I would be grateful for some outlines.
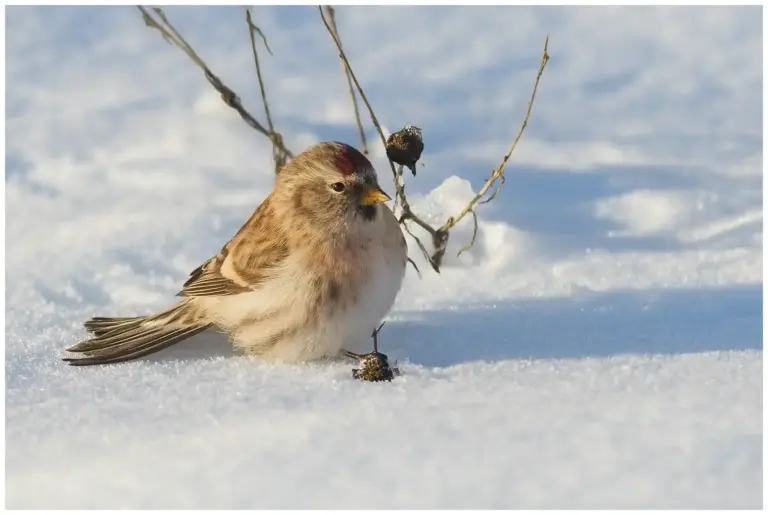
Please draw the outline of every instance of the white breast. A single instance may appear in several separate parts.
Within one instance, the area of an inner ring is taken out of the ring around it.
[[[379,227],[383,232],[372,239],[374,243],[363,248],[358,258],[363,267],[362,281],[356,282],[357,302],[349,303],[343,308],[328,311],[323,320],[308,320],[310,304],[314,298],[312,294],[311,277],[307,277],[304,264],[294,257],[288,258],[278,278],[252,292],[208,301],[208,308],[220,325],[230,332],[234,345],[247,352],[282,361],[306,361],[337,355],[343,349],[355,352],[372,352],[371,334],[391,308],[400,289],[405,272],[406,250],[399,243],[400,233],[386,237],[384,232],[393,228],[382,223]],[[289,332],[275,341],[274,336]]]
[[[369,253],[370,272],[368,275],[369,279],[362,288],[357,303],[353,304],[330,319],[328,329],[329,345],[336,341],[343,345],[344,349],[360,353],[373,351],[371,334],[390,310],[400,289],[405,272],[404,261],[404,253],[394,252],[390,249],[379,248],[376,252]]]

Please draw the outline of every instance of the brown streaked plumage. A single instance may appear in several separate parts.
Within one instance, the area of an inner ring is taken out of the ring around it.
[[[191,272],[178,295],[183,299],[166,311],[144,317],[116,318],[95,317],[84,324],[92,337],[67,349],[84,357],[64,359],[73,365],[90,365],[122,362],[150,354],[213,327],[227,334],[235,347],[245,352],[282,360],[303,361],[338,355],[343,350],[355,350],[364,346],[371,332],[391,308],[402,281],[407,260],[406,242],[393,213],[382,203],[390,198],[380,190],[374,169],[366,157],[349,145],[328,141],[311,147],[284,166],[277,176],[274,189],[221,251]]]

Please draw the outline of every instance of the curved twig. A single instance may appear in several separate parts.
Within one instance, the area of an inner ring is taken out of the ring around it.
[[[266,96],[266,92],[260,67],[258,52],[256,48],[255,37],[254,32],[258,32],[263,40],[266,50],[273,55],[268,45],[266,37],[262,31],[253,23],[251,15],[250,9],[246,7],[246,21],[248,26],[255,66],[266,118],[270,134],[276,134],[270,111],[268,102]],[[273,146],[273,159],[275,167],[275,173],[277,174],[287,160],[286,154],[280,150],[276,143],[276,139],[271,139]]]
[[[285,145],[281,134],[267,129],[250,114],[242,105],[239,97],[214,74],[170,22],[161,7],[153,7],[152,9],[162,21],[162,24],[155,20],[143,6],[137,6],[141,13],[146,26],[158,30],[166,41],[182,50],[195,64],[202,69],[206,78],[221,95],[223,101],[230,107],[235,110],[248,125],[270,139],[277,148],[289,158],[293,158],[293,154]]]
[[[366,156],[369,152],[368,151],[366,136],[362,124],[358,104],[352,79],[349,70],[342,59],[341,62],[342,66],[347,80],[349,91],[353,106],[354,114],[361,142],[363,152]],[[330,21],[331,28],[339,42],[339,46],[341,46],[341,40],[338,31],[335,18],[335,9],[331,6],[326,6],[326,10]]]
[[[376,128],[382,141],[382,145],[386,148],[386,138],[371,105],[366,96],[350,65],[347,57],[336,34],[330,25],[323,10],[322,6],[318,6],[321,18],[327,30],[331,36],[339,52],[340,59],[342,60],[349,75],[353,81],[363,101],[368,109],[372,122]],[[438,231],[433,228],[414,214],[411,210],[404,193],[403,187],[393,162],[388,158],[394,180],[396,191],[396,195],[400,198],[401,208],[404,214],[400,219],[401,225],[407,220],[412,220],[430,233],[434,239]],[[425,256],[433,265],[433,268],[437,268],[431,257],[418,238],[408,231],[409,234],[416,240]]]
[[[514,151],[526,128],[532,109],[541,76],[550,57],[548,53],[548,35],[545,40],[544,49],[539,69],[535,81],[532,93],[528,104],[526,113],[520,129],[510,148],[500,164],[493,172],[479,192],[457,216],[449,218],[446,222],[440,229],[447,231],[453,227],[465,216],[470,212],[474,213],[475,206],[482,198],[498,179],[502,180],[489,198],[483,203],[487,203],[496,196],[504,183],[504,172],[505,166]]]

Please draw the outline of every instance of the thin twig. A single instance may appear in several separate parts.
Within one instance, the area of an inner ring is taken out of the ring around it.
[[[268,51],[269,51],[266,38],[260,29],[253,23],[251,15],[250,8],[246,8],[246,20],[249,28],[249,32],[257,75],[269,130],[272,132],[274,131],[274,125],[272,121],[261,72],[258,54],[255,43],[254,31],[258,31],[261,35]]]
[[[201,68],[206,68],[205,64],[172,24],[168,20],[162,8],[156,7],[152,8],[168,28],[167,29],[156,22],[142,6],[137,6],[143,14],[145,23],[149,26],[155,28],[160,31],[168,42],[178,47],[182,50]]]
[[[500,180],[496,187],[492,193],[489,197],[479,202],[479,204],[486,204],[492,201],[496,196],[499,192],[501,188],[504,184],[506,179],[504,175],[501,175]]]
[[[421,273],[418,267],[414,261],[409,257],[407,257],[408,262],[413,266],[416,271],[419,278],[421,279],[422,277]]]
[[[268,43],[266,36],[260,28],[254,24],[253,24],[251,20],[249,18],[249,22],[251,29],[255,30],[260,36],[268,53],[273,56],[275,56],[274,55],[269,46]],[[247,9],[248,10],[250,15],[250,8],[247,8]]]
[[[348,83],[349,91],[353,106],[354,114],[361,142],[363,153],[367,156],[368,150],[365,132],[362,125],[358,104],[351,76],[349,70],[342,60],[341,63],[343,69]],[[335,18],[335,9],[331,6],[326,6],[326,11],[330,20],[331,28],[339,42],[339,46],[341,47],[341,40],[338,31]]]
[[[416,215],[411,209],[406,197],[404,186],[401,182],[401,175],[396,170],[393,162],[389,160],[393,175],[396,191],[396,204],[399,199],[402,212],[399,221],[411,237],[415,239],[420,249],[432,266],[435,271],[439,273],[439,268],[446,250],[450,230],[469,213],[473,214],[475,222],[472,240],[469,246],[460,250],[459,254],[472,246],[476,238],[477,226],[475,207],[497,180],[502,179],[492,194],[483,204],[491,200],[497,195],[505,181],[504,176],[504,168],[515,149],[527,125],[535,98],[539,82],[549,58],[547,36],[545,40],[544,50],[539,70],[537,74],[533,90],[521,128],[500,166],[496,168],[479,192],[457,216],[450,217],[439,229],[435,229]],[[370,114],[372,121],[380,136],[382,143],[386,148],[386,139],[370,104],[354,73],[343,49],[336,30],[330,25],[324,14],[322,6],[318,6],[322,20],[338,49],[340,58],[343,62],[348,75],[354,83]],[[431,257],[423,244],[409,229],[405,223],[408,219],[421,227],[431,235],[435,249]]]
[[[349,75],[352,79],[363,101],[368,109],[372,122],[376,128],[382,141],[382,145],[386,148],[386,138],[371,105],[354,73],[338,38],[334,31],[327,20],[322,6],[318,6],[319,11],[324,25],[334,41],[339,52],[340,59],[342,60]],[[404,193],[404,189],[401,183],[393,162],[388,158],[394,180],[396,191],[396,195],[399,197],[403,214],[400,218],[399,222],[404,225],[405,221],[410,220],[416,223],[429,232],[433,239],[433,243],[437,243],[436,248],[442,243],[443,235],[418,217],[411,211],[410,206]],[[439,270],[439,263],[435,263],[418,238],[409,231],[407,231],[417,242],[425,257],[432,265],[435,270]],[[447,241],[447,231],[445,235]]]
[[[545,41],[543,55],[522,125],[509,150],[500,164],[492,173],[478,193],[457,216],[451,217],[437,230],[412,212],[405,193],[405,186],[402,182],[402,165],[399,174],[392,161],[388,159],[396,188],[395,207],[399,202],[401,209],[399,222],[407,233],[416,241],[420,249],[437,273],[447,248],[449,231],[469,213],[473,216],[474,226],[471,242],[459,251],[459,255],[474,245],[478,229],[475,208],[477,204],[485,204],[494,199],[505,182],[504,169],[522,136],[529,120],[540,80],[549,58],[547,37]],[[255,45],[254,31],[258,32],[264,42],[267,51],[271,54],[265,35],[252,21],[249,9],[246,13],[257,72],[266,114],[268,129],[259,123],[242,105],[239,97],[216,76],[169,21],[160,7],[151,8],[163,23],[153,18],[144,7],[138,6],[146,25],[157,30],[167,42],[179,48],[203,70],[206,78],[221,95],[223,101],[230,107],[236,110],[247,124],[272,140],[276,166],[279,159],[293,158],[293,153],[285,147],[282,136],[275,131],[268,106]],[[367,154],[367,146],[354,90],[353,83],[369,112],[372,121],[386,149],[386,139],[371,105],[354,73],[342,47],[335,21],[335,13],[331,5],[327,7],[330,23],[324,13],[322,5],[318,7],[324,24],[335,43],[345,70],[355,111],[355,115],[364,150]],[[434,251],[431,256],[420,240],[409,229],[406,221],[412,221],[431,235]],[[495,185],[494,191],[485,199],[487,192]],[[408,259],[420,275],[415,263]]]
[[[259,61],[258,52],[256,48],[255,37],[254,32],[258,32],[261,36],[268,52],[272,55],[268,45],[266,37],[262,31],[253,23],[251,15],[250,8],[246,8],[246,20],[249,28],[249,32],[254,60],[255,64],[260,91],[270,134],[276,133],[272,119],[267,98]],[[286,156],[277,146],[274,139],[272,139],[273,149],[273,159],[275,166],[276,175],[286,162]]]
[[[141,12],[145,23],[149,27],[158,30],[164,39],[180,49],[203,70],[206,78],[221,95],[223,101],[230,107],[235,110],[248,125],[270,139],[277,148],[289,158],[293,158],[293,153],[286,147],[280,134],[267,129],[250,114],[242,105],[239,97],[214,74],[170,22],[161,8],[157,7],[151,8],[163,22],[161,23],[154,19],[144,7],[137,6]]]
[[[473,232],[470,243],[465,246],[458,251],[457,257],[461,255],[462,253],[471,249],[475,242],[477,234],[478,228],[478,221],[477,216],[474,210],[470,210],[472,215],[474,224],[473,227]]]
[[[470,212],[474,213],[475,206],[499,178],[501,181],[491,196],[487,199],[486,203],[494,198],[500,189],[504,182],[504,169],[507,162],[510,158],[523,134],[528,122],[532,109],[540,79],[550,57],[548,53],[548,35],[545,40],[544,49],[539,69],[535,81],[532,93],[528,104],[526,113],[520,129],[509,150],[498,167],[494,171],[481,189],[458,216],[449,218],[440,230],[448,231],[453,227],[465,216]]]

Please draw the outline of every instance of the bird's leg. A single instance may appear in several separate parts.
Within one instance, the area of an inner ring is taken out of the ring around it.
[[[374,330],[372,334],[374,353],[378,353],[378,334],[386,322],[382,322],[379,326],[379,327]]]
[[[371,357],[375,355],[380,354],[378,351],[378,334],[382,327],[384,326],[385,322],[383,322],[379,327],[374,330],[372,334],[373,342],[373,352],[364,354],[355,353],[344,349],[341,350],[341,355],[350,359],[363,360]]]

